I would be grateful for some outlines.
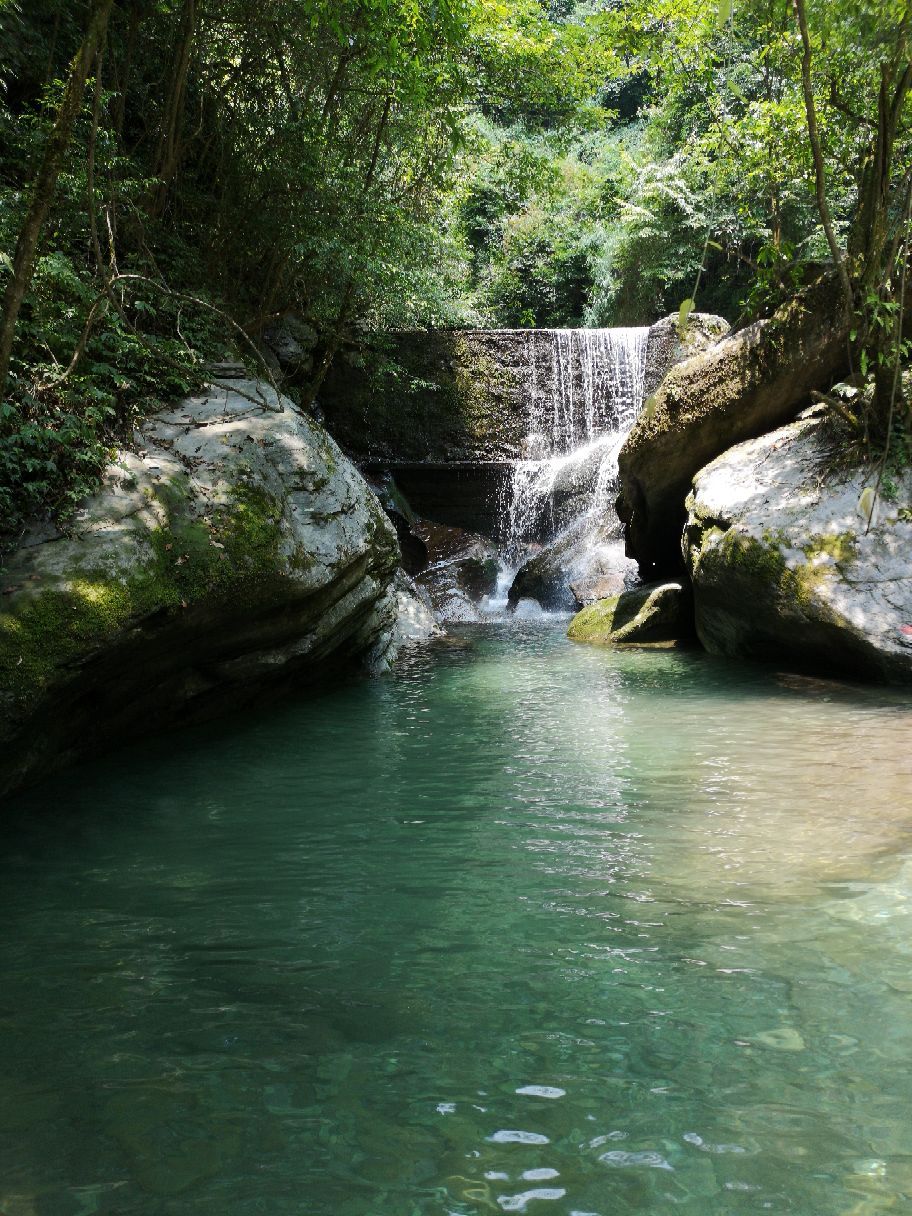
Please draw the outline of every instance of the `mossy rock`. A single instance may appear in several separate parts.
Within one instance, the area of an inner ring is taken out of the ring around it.
[[[400,558],[395,532],[367,484],[324,431],[258,383],[249,381],[190,400],[152,417],[137,431],[134,448],[118,453],[98,494],[82,505],[66,534],[36,524],[7,558],[0,588],[0,794],[47,768],[157,726],[200,716],[253,696],[258,687],[279,679],[307,681],[332,664],[365,655],[392,624],[391,584]]]
[[[912,473],[902,477],[897,503],[879,501],[868,529],[858,506],[872,471],[834,468],[826,421],[814,415],[732,448],[696,475],[682,544],[694,591],[696,630],[703,645],[713,653],[829,674],[848,674],[900,683],[912,683],[912,522],[901,504],[912,503]]]
[[[680,583],[656,583],[637,588],[607,599],[600,600],[584,608],[572,621],[568,629],[568,636],[571,640],[604,645],[638,644],[675,641],[693,634],[689,610],[689,596]]]

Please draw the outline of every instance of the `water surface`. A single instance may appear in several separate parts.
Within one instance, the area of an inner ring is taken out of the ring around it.
[[[400,673],[248,718],[150,742],[70,773],[22,797],[5,813],[0,932],[0,1212],[5,1216],[73,1216],[91,1213],[350,1216],[469,1216],[510,1211],[542,1216],[715,1216],[759,1212],[855,1216],[912,1211],[912,724],[909,697],[773,675],[674,651],[620,653],[570,645],[551,622],[469,628],[411,659]]]

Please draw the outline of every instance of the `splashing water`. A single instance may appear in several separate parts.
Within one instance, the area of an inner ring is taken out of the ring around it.
[[[646,359],[648,328],[631,327],[593,330],[553,330],[530,332],[527,353],[530,372],[529,427],[525,448],[528,457],[517,461],[500,510],[507,559],[517,561],[535,543],[585,516],[602,517],[608,509],[616,486],[618,453],[642,405],[645,392]],[[541,377],[542,364],[547,365],[547,346],[550,346],[550,376]]]

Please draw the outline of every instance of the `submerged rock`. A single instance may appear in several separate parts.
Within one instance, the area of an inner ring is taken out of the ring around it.
[[[202,716],[253,698],[265,683],[312,681],[333,666],[363,656],[394,627],[399,601],[389,593],[399,559],[395,533],[367,484],[322,428],[256,381],[239,381],[187,400],[150,418],[136,432],[133,448],[120,452],[107,470],[101,490],[79,509],[67,534],[35,526],[6,561],[0,605],[0,793],[82,754],[102,750],[115,739]]]
[[[693,631],[690,595],[681,584],[672,582],[646,585],[594,603],[583,609],[570,624],[567,636],[573,640],[600,644],[649,643],[672,641],[691,636]]]
[[[759,321],[672,368],[632,430],[619,455],[620,494],[617,511],[625,523],[628,553],[637,560],[644,578],[680,570],[680,538],[686,516],[684,503],[696,472],[733,445],[791,420],[814,388],[825,388],[838,379],[846,359],[846,325],[838,283],[825,277],[780,309],[771,319]]]
[[[689,505],[683,552],[693,580],[697,633],[708,650],[715,653],[904,683],[912,681],[912,472],[904,476],[895,502],[879,502],[868,534],[858,506],[864,487],[875,480],[873,470],[841,471],[835,469],[827,423],[819,416],[812,416],[727,451],[697,475]]]

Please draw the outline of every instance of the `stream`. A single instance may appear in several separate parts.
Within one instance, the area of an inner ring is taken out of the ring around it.
[[[462,1216],[524,1211],[534,1216],[716,1216],[760,1212],[864,1216],[912,1209],[912,714],[905,696],[720,663],[697,651],[606,651],[568,643],[561,621],[519,620],[457,627],[390,676],[126,749],[17,797],[5,812],[0,933],[0,1211],[5,1216],[192,1216]]]

